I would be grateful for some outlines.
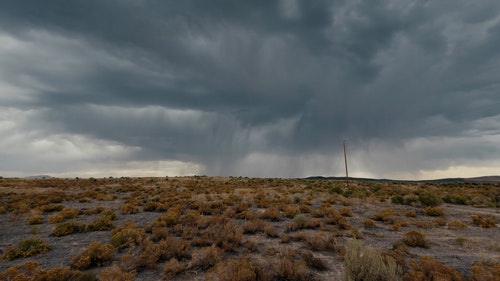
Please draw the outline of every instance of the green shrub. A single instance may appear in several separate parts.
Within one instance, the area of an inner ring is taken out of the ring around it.
[[[374,280],[402,280],[403,269],[395,262],[394,258],[387,256],[383,256],[376,250],[369,246],[364,245],[361,241],[355,239],[347,241],[346,253],[344,257],[344,268],[343,281],[352,281],[363,280],[367,281]]]
[[[440,197],[432,193],[426,192],[423,193],[419,194],[418,199],[421,204],[425,206],[432,206],[430,207],[438,206],[443,203]]]
[[[404,200],[403,196],[399,195],[394,195],[396,196],[391,197],[391,202],[395,204],[403,204],[404,202]]]
[[[404,196],[404,200],[403,204],[408,205],[413,205],[419,201],[418,198],[419,197],[413,194],[408,195]]]
[[[447,203],[457,204],[462,205],[466,205],[468,200],[469,200],[467,196],[466,195],[458,194],[450,194],[442,197],[443,201]]]
[[[15,247],[9,247],[3,255],[3,259],[13,260],[19,258],[24,258],[48,252],[50,249],[50,245],[38,238],[30,238],[19,241]]]
[[[308,220],[309,220],[307,216],[304,214],[297,214],[299,215],[295,215],[292,222],[288,227],[289,231],[293,231],[306,228]]]

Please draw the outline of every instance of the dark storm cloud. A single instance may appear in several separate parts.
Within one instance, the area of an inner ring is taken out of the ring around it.
[[[316,159],[337,153],[342,139],[348,139],[366,162],[361,169],[381,175],[386,171],[436,168],[431,162],[443,169],[460,161],[499,158],[500,148],[471,140],[486,133],[492,138],[498,136],[500,57],[500,5],[495,0],[476,3],[449,1],[197,1],[117,1],[1,1],[0,6],[0,29],[4,39],[15,47],[1,49],[0,80],[12,92],[23,92],[22,98],[4,95],[3,102],[7,107],[41,109],[36,116],[44,123],[38,127],[48,135],[62,133],[115,143],[134,149],[128,156],[139,161],[181,160],[204,164],[207,173],[291,176],[317,173],[337,172],[336,163],[316,171]],[[384,168],[370,168],[371,145],[390,155],[392,146],[405,151],[400,157],[415,155],[433,144],[445,155],[433,154],[438,161],[408,161],[405,166],[397,161]],[[290,169],[272,167],[276,162],[306,159],[307,164],[281,164]],[[454,148],[444,149],[443,139],[457,139]],[[269,169],[244,170],[270,162]],[[486,149],[477,151],[476,144]]]

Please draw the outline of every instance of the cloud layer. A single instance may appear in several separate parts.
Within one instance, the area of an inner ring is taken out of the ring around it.
[[[352,175],[405,178],[422,178],[440,175],[437,171],[449,171],[449,176],[471,176],[494,171],[500,164],[500,2],[487,0],[476,3],[451,1],[238,1],[43,1],[35,3],[6,0],[0,4],[0,172],[7,176],[47,173],[60,176],[167,175],[198,174],[279,177],[299,177],[311,175],[341,175],[343,170],[342,141],[347,139]]]

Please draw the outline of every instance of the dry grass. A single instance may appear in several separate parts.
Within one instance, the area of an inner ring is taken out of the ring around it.
[[[365,245],[360,240],[349,240],[347,243],[346,252],[344,259],[344,268],[343,281],[349,281],[364,280],[371,281],[379,280],[396,281],[401,280],[403,270],[391,256],[386,256],[382,255],[374,249]]]
[[[479,249],[489,258],[498,254],[498,245],[485,242],[483,237],[493,237],[498,216],[488,208],[475,212],[470,210],[471,206],[491,208],[500,207],[498,200],[500,184],[434,183],[366,183],[354,181],[348,189],[336,181],[285,179],[217,178],[199,176],[195,177],[163,178],[50,179],[42,180],[0,179],[0,213],[2,224],[7,226],[20,225],[17,237],[5,231],[0,234],[8,238],[0,249],[4,256],[0,280],[118,280],[143,280],[154,272],[161,275],[156,279],[257,280],[338,280],[342,261],[351,260],[348,271],[357,266],[356,276],[365,276],[364,280],[380,279],[389,280],[386,273],[373,272],[373,264],[379,269],[405,267],[407,280],[432,280],[453,280],[455,273],[445,259],[441,261],[414,258],[423,251],[431,255],[437,251],[467,251],[471,253],[466,259],[471,268],[463,267],[466,262],[458,261],[458,269],[474,280],[492,280],[498,276],[498,264],[478,255]],[[86,249],[72,249],[73,254],[61,258],[65,247],[57,247],[34,257],[45,262],[43,270],[33,263],[26,263],[26,251],[11,262],[6,255],[14,256],[18,241],[30,238],[41,237],[43,242],[73,241],[74,245],[91,245]],[[349,256],[356,251],[345,245],[353,237],[366,240],[361,248],[371,259],[365,260]],[[456,239],[440,239],[443,232],[457,232]],[[66,266],[49,268],[53,257]],[[387,249],[392,244],[393,250],[380,252],[372,248]],[[474,225],[483,228],[480,233],[474,232]]]

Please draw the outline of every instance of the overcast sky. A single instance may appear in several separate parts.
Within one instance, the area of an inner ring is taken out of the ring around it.
[[[211,175],[273,177],[300,177],[316,175],[344,175],[343,143],[346,139],[350,175],[402,179],[426,179],[444,177],[467,177],[500,174],[500,0],[429,1],[399,0],[383,1],[290,0],[286,1],[182,0],[54,0],[40,1],[4,0],[0,3],[0,176],[25,176],[41,174],[64,177]]]

